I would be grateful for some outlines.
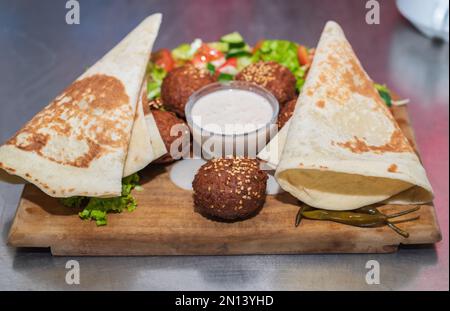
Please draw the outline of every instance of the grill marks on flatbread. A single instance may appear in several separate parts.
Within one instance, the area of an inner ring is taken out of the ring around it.
[[[128,174],[134,173],[151,162],[155,153],[166,152],[160,149],[150,154],[144,154],[148,150],[152,150],[149,142],[147,150],[138,150],[142,145],[130,144],[134,135],[133,141],[145,141],[156,135],[147,129],[143,115],[138,130],[133,131],[137,104],[141,109],[140,92],[145,73],[145,69],[161,22],[161,14],[154,14],[143,21],[119,43],[85,72],[0,148],[0,167],[6,171],[21,177],[33,183],[46,193],[56,197],[82,196],[101,197],[111,197],[120,196],[122,189],[122,181],[125,166],[129,167]],[[127,157],[128,153],[132,154],[140,153],[140,157]]]
[[[400,153],[405,152],[413,152],[412,148],[403,134],[400,129],[396,129],[392,134],[390,140],[385,144],[376,146],[370,145],[362,138],[357,137],[359,136],[354,136],[354,140],[349,141],[342,143],[335,143],[339,146],[347,149],[354,153],[360,153],[371,152],[375,153],[396,152]]]
[[[75,82],[30,121],[5,144],[13,145],[22,150],[35,153],[51,161],[61,164],[84,168],[88,167],[93,160],[107,153],[113,148],[126,149],[129,139],[130,133],[127,129],[130,119],[134,118],[131,106],[127,105],[129,98],[121,81],[114,77],[101,74],[97,74]],[[61,147],[61,143],[65,143],[59,151],[55,153],[56,146]],[[76,144],[78,148],[71,148]]]

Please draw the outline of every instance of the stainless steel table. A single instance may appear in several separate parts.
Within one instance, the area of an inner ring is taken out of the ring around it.
[[[449,207],[449,45],[431,41],[421,35],[397,13],[394,1],[381,1],[381,22],[378,26],[365,24],[365,1],[270,1],[246,0],[228,1],[188,0],[144,1],[81,1],[81,24],[68,26],[65,22],[65,1],[18,1],[0,0],[0,141],[7,139],[85,69],[107,51],[146,16],[154,12],[164,12],[164,20],[155,48],[172,47],[200,36],[206,40],[216,40],[220,35],[237,30],[252,44],[260,38],[284,38],[314,46],[326,21],[332,18],[341,24],[366,69],[374,80],[387,84],[402,96],[411,98],[410,111],[425,166],[436,193],[435,202],[444,239],[436,245],[412,249],[401,249],[398,253],[381,255],[316,255],[188,257],[78,258],[81,269],[81,285],[69,285],[65,283],[65,264],[70,258],[53,258],[47,250],[17,249],[6,246],[6,239],[16,208],[22,187],[1,183],[0,188],[1,241],[0,246],[0,289],[19,290],[89,289],[106,290],[279,290],[356,289],[372,290],[411,289],[449,289],[448,211]],[[374,258],[381,264],[381,285],[367,285],[365,281],[366,262]]]

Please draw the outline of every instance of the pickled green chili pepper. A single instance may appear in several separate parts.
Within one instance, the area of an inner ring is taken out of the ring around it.
[[[375,208],[377,207],[371,206],[364,206],[366,207],[362,207],[354,211],[356,212],[365,214],[369,214],[373,215],[379,213],[379,211]]]
[[[302,213],[311,209],[311,207],[307,205],[302,204],[296,216],[295,225],[295,227],[299,226],[300,223],[303,217],[303,215]]]
[[[388,218],[394,218],[402,216],[419,210],[420,208],[420,206],[416,206],[413,208],[396,213],[388,215],[382,213],[374,206],[365,206],[367,207],[363,207],[356,210],[354,210],[354,212],[368,214],[374,215],[377,214],[381,214],[387,217]]]
[[[305,205],[302,205],[297,213],[295,225],[298,226],[302,218],[305,218],[313,220],[326,220],[359,227],[371,228],[383,226],[387,225],[388,226],[399,234],[406,238],[410,235],[405,231],[395,226],[395,224],[410,221],[417,220],[419,216],[416,217],[398,221],[390,221],[390,219],[408,214],[416,211],[421,207],[419,206],[393,214],[388,215],[381,213],[375,206],[369,206],[358,209],[354,211],[334,211],[317,209],[313,209]]]
[[[364,207],[357,210],[359,212],[365,212],[369,213],[373,215],[375,214],[379,214],[384,216],[389,219],[399,217],[419,210],[421,206],[417,206],[413,208],[396,213],[388,215],[381,213],[376,207],[372,206],[366,206],[368,207]],[[406,238],[409,237],[409,233],[403,230],[396,226],[395,225],[396,223],[400,223],[408,221],[411,221],[419,219],[419,216],[416,217],[399,221],[390,221],[386,220],[386,225],[388,226],[399,234]]]
[[[303,214],[302,214],[304,210],[305,206],[303,205],[302,205],[299,210],[296,216],[295,223],[295,227],[299,226],[300,223],[302,218],[303,218]]]
[[[307,211],[302,213],[304,217],[308,219],[319,220],[328,220],[336,222],[355,226],[360,227],[373,227],[385,225],[387,219],[385,216],[377,214],[374,215],[351,212],[342,211],[338,211],[320,210],[319,209],[315,210]]]
[[[417,207],[400,212],[393,214],[387,215],[388,218],[394,218],[402,216],[419,210],[420,208],[420,206],[415,206]]]

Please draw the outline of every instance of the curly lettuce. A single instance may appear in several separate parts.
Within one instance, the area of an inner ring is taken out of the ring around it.
[[[252,60],[253,62],[262,61],[273,61],[278,63],[286,67],[293,73],[296,78],[297,82],[296,86],[299,93],[305,81],[306,71],[304,67],[302,67],[298,59],[298,45],[293,42],[285,40],[265,40],[254,54],[253,53]]]
[[[389,108],[390,107],[392,106],[392,99],[391,92],[386,85],[378,84],[379,83],[374,83],[374,86],[377,90],[380,96]]]
[[[151,62],[150,61],[147,70],[147,96],[148,100],[152,100],[156,98],[159,98],[161,94],[161,86],[163,81],[167,74],[167,71],[163,68],[158,66]]]
[[[137,203],[133,196],[131,195],[131,191],[139,184],[139,178],[138,174],[134,174],[122,179],[122,193],[120,197],[106,198],[92,198],[79,196],[59,199],[64,206],[75,208],[84,208],[79,214],[79,218],[87,220],[95,220],[98,227],[99,226],[107,225],[107,214],[111,212],[121,213],[125,209],[130,212],[136,209]]]

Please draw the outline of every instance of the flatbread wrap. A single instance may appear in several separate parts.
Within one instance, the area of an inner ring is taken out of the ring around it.
[[[133,126],[126,160],[123,175],[125,177],[129,176],[141,170],[154,160],[155,160],[164,155],[167,151],[163,142],[155,121],[150,111],[144,111],[144,108],[147,104],[147,80],[144,80],[141,89],[136,109],[135,118]]]
[[[432,189],[420,160],[375,88],[373,82],[364,70],[339,25],[334,22],[328,22],[319,41],[312,64],[292,117],[288,125],[277,136],[277,140],[260,153],[260,157],[277,167],[275,176],[281,187],[300,200],[313,207],[331,210],[350,210],[386,200],[401,204],[422,203],[431,201],[433,197]],[[279,155],[280,145],[283,152]]]
[[[121,196],[122,180],[124,173],[129,174],[151,160],[152,156],[141,159],[127,157],[130,162],[126,166],[126,161],[131,139],[133,126],[147,63],[161,22],[161,14],[154,14],[146,19],[131,32],[115,47],[85,72],[2,146],[0,148],[0,167],[11,174],[17,175],[34,184],[50,196],[59,197],[87,196],[92,197],[112,197]],[[144,128],[136,129],[135,138],[141,135],[149,135]],[[142,112],[139,107],[138,120],[145,120],[140,117]]]

